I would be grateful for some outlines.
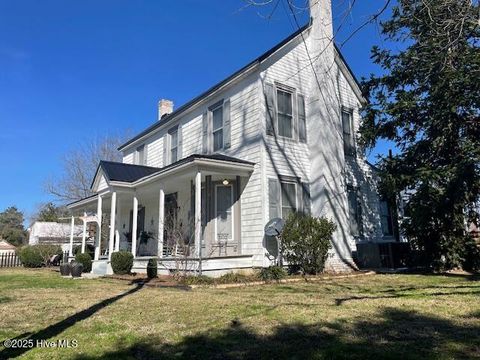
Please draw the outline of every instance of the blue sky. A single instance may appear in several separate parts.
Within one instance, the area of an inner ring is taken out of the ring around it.
[[[245,7],[246,1],[240,0],[0,0],[0,211],[14,204],[28,215],[41,203],[52,199],[42,190],[45,178],[59,174],[62,155],[90,137],[121,133],[127,129],[137,133],[156,120],[156,103],[161,98],[172,99],[178,107],[266,51],[294,31],[296,26],[285,4],[287,0],[281,0],[271,16],[273,6]],[[371,45],[382,44],[376,25],[369,25],[342,46],[342,52],[358,78],[380,70],[370,60]],[[337,38],[339,43],[383,5],[383,1],[357,1],[349,16],[344,17],[350,1],[332,0],[335,28],[344,21]],[[301,24],[307,22],[307,13],[298,13]]]

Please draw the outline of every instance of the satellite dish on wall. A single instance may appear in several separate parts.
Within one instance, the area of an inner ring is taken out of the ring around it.
[[[285,224],[284,220],[280,218],[272,218],[266,225],[264,230],[266,236],[275,237],[277,245],[277,264],[280,266],[284,265],[283,264],[283,256],[281,252],[281,233]]]
[[[284,220],[280,218],[273,218],[267,223],[264,230],[266,235],[269,236],[276,236],[280,235],[283,228],[285,224]]]

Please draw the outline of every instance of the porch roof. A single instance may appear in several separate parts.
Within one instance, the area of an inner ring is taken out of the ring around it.
[[[105,176],[109,184],[117,186],[134,186],[141,185],[145,182],[148,182],[164,174],[187,166],[196,164],[203,165],[219,165],[228,166],[248,171],[249,172],[253,171],[255,163],[237,158],[228,156],[221,154],[193,154],[171,164],[161,168],[129,164],[107,161],[101,161],[98,167],[92,183],[93,186],[97,177],[102,174]],[[85,204],[93,203],[97,198],[97,193],[90,196],[73,202],[67,205],[68,208],[72,209]]]

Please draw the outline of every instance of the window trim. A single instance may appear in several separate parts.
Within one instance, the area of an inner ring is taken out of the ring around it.
[[[211,142],[211,144],[209,147],[213,153],[224,150],[225,148],[224,137],[224,133],[223,135],[225,125],[224,122],[224,101],[223,99],[219,101],[208,107],[209,121],[209,129],[208,136]],[[213,112],[221,108],[222,114],[222,126],[214,131],[213,124]],[[221,131],[222,133],[222,145],[219,149],[215,149],[214,134],[220,131]]]
[[[168,137],[169,145],[168,143],[169,153],[169,164],[171,164],[179,160],[178,157],[178,146],[179,142],[178,133],[178,125],[173,127],[168,130]],[[173,145],[172,138],[173,134],[176,134],[177,138],[176,144],[174,148],[172,145]],[[173,159],[172,153],[175,148],[177,151],[176,159],[174,162]]]
[[[294,123],[296,118],[295,114],[295,110],[294,101],[296,98],[296,94],[295,89],[284,86],[275,83],[275,95],[276,117],[276,129],[274,129],[277,136],[286,139],[295,140],[295,133],[294,129],[295,129]],[[292,113],[290,114],[282,113],[279,111],[278,92],[280,91],[284,93],[290,94],[291,109]],[[279,130],[279,115],[287,116],[291,116],[291,132],[292,136],[291,137],[280,135]]]
[[[232,183],[225,185],[221,183],[214,184],[215,190],[215,223],[214,232],[215,232],[214,236],[215,240],[217,243],[219,242],[217,228],[217,215],[218,193],[218,187],[229,187],[231,190],[230,195],[231,193],[231,219],[232,217],[231,226],[231,238],[224,240],[220,240],[223,241],[234,241],[235,239],[235,231],[234,233],[235,228],[234,205],[235,205],[234,200],[234,188]]]
[[[299,202],[298,195],[298,190],[297,188],[298,184],[296,181],[292,180],[282,179],[280,177],[279,181],[280,187],[280,205],[281,217],[283,220],[283,194],[283,190],[282,185],[285,184],[290,184],[294,185],[294,190],[295,204],[294,213],[298,212],[298,206]]]
[[[213,152],[219,151],[224,149],[223,132],[224,128],[223,111],[223,104],[211,110],[212,116],[212,148]],[[221,109],[222,120],[221,127],[214,129],[213,117],[213,113],[218,110],[219,110]],[[222,146],[217,149],[215,149],[215,134],[219,132],[221,132],[222,136],[221,137],[221,144]]]

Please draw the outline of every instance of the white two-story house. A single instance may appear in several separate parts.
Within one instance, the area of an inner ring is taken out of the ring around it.
[[[101,162],[92,184],[93,196],[70,204],[73,214],[108,230],[97,232],[94,272],[107,272],[110,255],[116,250],[129,250],[135,256],[134,271],[145,272],[147,260],[153,257],[158,259],[160,272],[178,268],[179,258],[187,259],[195,270],[214,275],[228,271],[269,266],[276,260],[276,243],[264,235],[264,227],[270,218],[285,217],[294,210],[331,218],[337,225],[327,266],[327,270],[344,271],[356,268],[352,255],[359,241],[383,241],[393,235],[392,218],[377,194],[372,168],[357,148],[357,132],[360,120],[359,109],[365,101],[354,76],[333,41],[331,5],[329,0],[314,0],[310,6],[311,22],[238,71],[174,111],[171,101],[159,101],[159,120],[118,148],[123,154],[123,163]]]

